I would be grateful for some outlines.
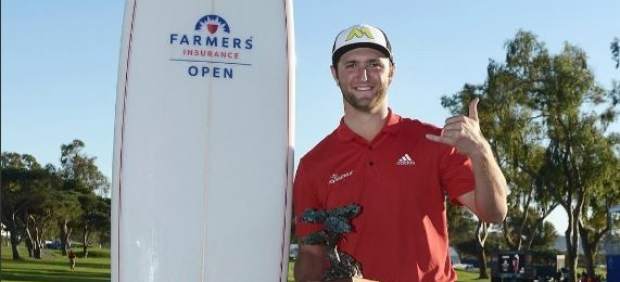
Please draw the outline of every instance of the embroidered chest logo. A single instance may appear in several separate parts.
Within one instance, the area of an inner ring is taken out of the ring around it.
[[[401,166],[413,166],[415,165],[415,161],[406,153],[403,155],[397,160],[396,165]]]
[[[345,173],[339,175],[337,174],[332,174],[329,181],[328,182],[330,185],[340,181],[352,175],[353,174],[353,170],[352,170]]]

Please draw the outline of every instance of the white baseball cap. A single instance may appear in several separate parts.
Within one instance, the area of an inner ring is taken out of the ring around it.
[[[380,28],[365,24],[359,24],[350,27],[340,32],[335,39],[332,50],[332,64],[335,66],[342,55],[350,50],[363,47],[372,48],[382,52],[389,58],[391,63],[394,64],[390,43],[385,33]]]

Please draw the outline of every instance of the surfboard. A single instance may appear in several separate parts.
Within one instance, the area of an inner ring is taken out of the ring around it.
[[[112,281],[126,282],[147,281],[286,281],[290,223],[293,149],[294,61],[293,21],[291,1],[185,0],[172,1],[154,0],[127,0],[122,31],[116,105],[112,197]]]

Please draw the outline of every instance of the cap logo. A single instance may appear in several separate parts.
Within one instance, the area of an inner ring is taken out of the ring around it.
[[[345,40],[346,41],[352,40],[354,38],[359,38],[366,37],[370,39],[374,39],[374,37],[371,31],[366,27],[353,27],[352,29],[347,36]]]

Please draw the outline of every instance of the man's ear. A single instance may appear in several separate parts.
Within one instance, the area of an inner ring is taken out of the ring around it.
[[[336,67],[332,65],[333,66],[330,66],[331,73],[333,78],[339,86],[338,72],[337,74],[337,72]]]
[[[389,75],[388,78],[389,76],[389,82],[391,83],[392,80],[395,73],[396,68],[395,64],[391,64]]]

